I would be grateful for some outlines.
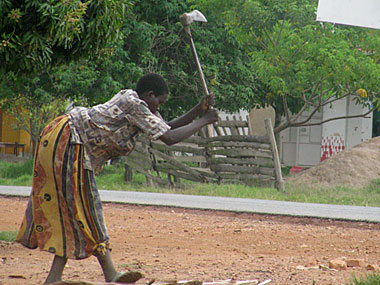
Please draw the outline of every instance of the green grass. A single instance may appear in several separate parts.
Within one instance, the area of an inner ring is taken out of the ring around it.
[[[106,166],[97,178],[98,189],[129,191],[184,194],[226,197],[248,198],[274,200],[303,202],[310,203],[335,204],[380,207],[380,178],[373,181],[369,187],[362,189],[355,189],[344,187],[327,188],[311,189],[307,187],[295,187],[287,184],[286,192],[282,193],[274,188],[256,187],[234,184],[203,184],[183,181],[185,187],[180,189],[164,188],[155,188],[146,186],[145,176],[140,174],[135,174],[133,183],[124,183],[124,167],[121,165]],[[32,183],[32,160],[22,164],[8,163],[0,161],[0,185],[30,186]]]
[[[134,175],[134,184],[127,184],[123,181],[124,167],[112,166],[106,166],[97,178],[97,182],[99,189],[119,190],[128,191],[184,194],[226,197],[247,198],[288,201],[293,201],[311,203],[334,204],[366,206],[380,206],[380,179],[374,180],[370,186],[364,189],[354,189],[345,187],[325,188],[314,189],[314,188],[287,186],[286,193],[282,193],[274,188],[256,187],[234,184],[205,184],[188,182],[183,189],[155,188],[145,186],[145,176],[138,174]]]
[[[8,242],[14,242],[16,238],[18,232],[16,231],[0,231],[0,240]]]
[[[30,159],[23,163],[0,162],[0,185],[28,186],[33,184],[32,183],[33,159]]]
[[[380,283],[380,276],[378,273],[374,272],[373,272],[369,274],[366,274],[358,278],[355,276],[353,277],[352,282],[348,283],[351,285],[379,285]]]
[[[0,163],[0,169],[1,177],[3,178],[14,179],[24,175],[31,175],[33,167],[33,161],[34,160],[30,159],[23,163],[10,163],[4,162]]]

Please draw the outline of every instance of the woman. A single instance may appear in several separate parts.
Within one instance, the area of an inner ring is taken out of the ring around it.
[[[142,277],[140,272],[117,272],[111,258],[109,238],[104,220],[102,207],[95,179],[105,162],[115,157],[128,155],[132,151],[139,134],[144,133],[152,140],[159,139],[168,145],[177,143],[192,135],[208,124],[214,123],[219,119],[216,109],[210,109],[214,102],[213,95],[206,96],[186,114],[170,122],[166,123],[158,113],[159,106],[167,100],[169,91],[165,81],[159,74],[147,74],[138,81],[136,90],[122,90],[107,102],[90,108],[78,107],[51,122],[42,132],[35,156],[33,186],[23,222],[16,240],[28,248],[34,249],[38,247],[55,255],[52,265],[45,284],[60,281],[67,259],[83,259],[95,255],[101,265],[106,282],[131,283]],[[202,114],[201,118],[195,119]]]

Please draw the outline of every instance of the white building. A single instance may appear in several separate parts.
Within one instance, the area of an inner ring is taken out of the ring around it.
[[[351,148],[360,143],[369,140],[372,136],[372,113],[364,118],[357,118],[334,120],[321,125],[301,127],[296,128],[294,127],[286,129],[280,133],[280,139],[279,148],[281,161],[284,165],[293,166],[312,166],[317,164],[321,161],[347,148]],[[313,117],[310,123],[319,123],[327,120],[331,118],[356,115],[364,114],[369,111],[360,105],[356,105],[351,96],[334,102],[331,106],[326,106],[318,113]],[[252,110],[250,114],[252,125],[260,125],[264,118],[269,116],[274,122],[274,113],[273,109],[266,109],[262,110]],[[258,135],[263,135],[261,128],[257,129],[253,126],[253,134]],[[300,119],[300,121],[304,120],[307,114]]]

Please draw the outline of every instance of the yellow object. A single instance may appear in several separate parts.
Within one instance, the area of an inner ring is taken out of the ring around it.
[[[14,130],[12,127],[15,122],[15,121],[14,117],[10,115],[5,113],[4,111],[0,110],[0,142],[4,142],[24,144],[25,146],[25,153],[29,153],[32,151],[31,144],[31,140],[30,136],[26,131],[22,130]],[[13,150],[10,148],[8,148],[6,153],[9,154],[13,154]],[[0,150],[0,152],[4,153],[4,150]]]
[[[34,162],[32,191],[21,227],[15,240],[30,249],[37,248],[70,259],[83,259],[93,255],[94,250],[104,255],[109,246],[109,237],[105,226],[102,207],[93,172],[88,170],[83,167],[84,150],[82,144],[70,144],[71,133],[67,115],[58,118],[49,124],[42,133],[40,142],[37,146]]]
[[[361,88],[359,89],[355,92],[359,95],[360,95],[361,98],[367,98],[368,96],[367,91],[365,89]]]

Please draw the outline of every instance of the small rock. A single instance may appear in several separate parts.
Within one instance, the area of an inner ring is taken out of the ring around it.
[[[380,267],[378,265],[374,265],[370,264],[366,266],[367,271],[368,270],[379,271],[380,269]]]
[[[318,261],[313,257],[308,257],[310,258],[307,258],[305,265],[306,267],[310,267],[318,265]]]
[[[344,261],[340,259],[333,259],[335,260],[330,260],[329,263],[329,268],[332,269],[341,270],[345,270],[347,268],[347,264],[346,261]]]
[[[310,266],[308,267],[300,265],[295,268],[298,270],[309,270],[318,269],[321,267],[317,266]]]
[[[346,260],[347,266],[348,267],[363,267],[364,265],[364,259],[348,259]]]
[[[319,267],[319,269],[325,270],[326,271],[331,270],[335,270],[336,272],[336,269],[331,269],[325,265],[324,264],[320,264]]]
[[[13,275],[8,275],[9,278],[18,279],[27,279],[25,276],[21,275],[11,274]]]

